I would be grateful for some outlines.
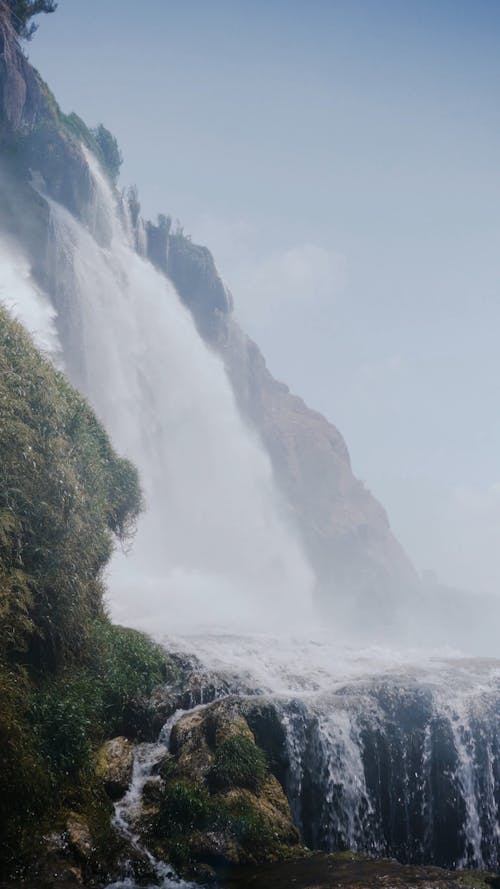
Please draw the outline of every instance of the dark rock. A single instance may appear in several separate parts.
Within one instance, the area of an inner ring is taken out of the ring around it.
[[[372,860],[348,852],[329,855],[313,855],[280,863],[250,868],[228,869],[220,882],[221,889],[295,889],[380,889],[387,886],[393,889],[496,889],[500,880],[492,874],[478,871],[447,871],[432,867],[421,867],[402,865],[392,860]]]

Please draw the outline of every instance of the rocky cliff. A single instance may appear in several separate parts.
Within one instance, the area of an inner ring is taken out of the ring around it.
[[[204,339],[222,356],[242,414],[259,435],[269,455],[291,521],[298,530],[306,552],[318,578],[318,595],[327,610],[335,606],[337,616],[369,601],[378,614],[417,587],[417,579],[410,562],[391,531],[385,510],[353,474],[346,444],[337,429],[272,377],[257,346],[242,332],[232,314],[232,297],[218,274],[212,256],[206,248],[194,244],[180,230],[172,231],[170,221],[162,216],[157,225],[141,222],[136,195],[129,215],[136,230],[137,246],[173,281],[183,302],[188,306]],[[19,240],[30,255],[35,275],[43,286],[51,278],[47,247],[48,204],[30,184],[42,180],[45,192],[85,222],[94,211],[91,179],[82,145],[95,152],[105,167],[105,161],[92,133],[76,115],[64,115],[40,77],[28,63],[0,3],[0,230]],[[60,296],[58,325],[61,339],[74,355],[81,349],[75,308],[64,293]]]
[[[150,258],[174,283],[183,301],[192,313],[201,336],[222,356],[242,414],[259,435],[271,459],[275,476],[286,503],[291,521],[299,531],[305,550],[318,578],[318,597],[328,611],[335,603],[337,615],[354,611],[368,599],[385,612],[384,606],[416,590],[418,583],[414,570],[406,554],[392,533],[385,510],[353,473],[346,444],[340,432],[321,414],[312,410],[271,374],[258,347],[242,330],[233,315],[233,300],[218,273],[213,259],[207,248],[194,244],[180,232],[171,232],[169,225],[149,225],[147,229],[147,247]]]

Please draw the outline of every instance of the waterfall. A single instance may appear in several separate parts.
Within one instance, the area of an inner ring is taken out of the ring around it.
[[[56,365],[61,363],[61,349],[56,326],[56,310],[45,293],[38,287],[32,277],[29,264],[16,245],[3,240],[0,244],[0,301],[23,326],[30,331],[38,348],[52,359]]]
[[[275,490],[270,463],[254,434],[241,419],[222,363],[199,336],[173,285],[141,255],[140,241],[93,157],[87,156],[95,194],[84,225],[51,199],[45,293],[33,281],[27,261],[11,243],[0,243],[0,298],[32,332],[37,343],[87,396],[111,435],[115,448],[139,466],[146,507],[130,550],[116,553],[109,573],[110,607],[116,620],[143,628],[166,641],[169,649],[198,656],[202,667],[227,678],[226,686],[236,693],[262,695],[273,704],[283,729],[287,765],[286,788],[295,820],[307,845],[325,850],[352,849],[416,863],[497,868],[500,864],[500,663],[375,649],[353,652],[340,640],[314,626],[311,606],[313,579]],[[144,761],[137,760],[132,790],[116,814],[126,829],[126,807],[134,802],[159,748],[151,747]]]
[[[500,865],[500,661],[468,658],[441,652],[366,650],[349,649],[327,632],[313,637],[230,636],[169,638],[169,648],[183,653],[196,652],[204,669],[229,678],[234,692],[239,675],[241,693],[263,695],[273,706],[283,729],[287,765],[286,788],[295,821],[307,845],[327,851],[348,849],[416,864],[435,864],[445,867],[482,867],[497,871]]]
[[[86,215],[91,220],[86,228],[61,206],[49,200],[51,215],[48,262],[49,296],[57,312],[66,373],[88,398],[105,425],[117,450],[131,459],[139,468],[146,506],[131,550],[114,557],[109,580],[112,613],[117,620],[153,631],[201,625],[266,627],[309,620],[313,576],[286,521],[273,483],[271,464],[256,438],[240,418],[221,360],[203,343],[187,310],[183,307],[172,284],[136,251],[127,222],[103,173],[89,153],[88,161],[94,184],[94,203]]]

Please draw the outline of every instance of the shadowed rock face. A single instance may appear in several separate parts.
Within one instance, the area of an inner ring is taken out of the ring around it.
[[[64,205],[76,216],[83,219],[92,200],[92,184],[85,158],[79,144],[65,128],[64,118],[49,89],[26,59],[11,25],[4,4],[0,3],[0,143],[3,158],[20,178],[29,179],[31,171],[42,176],[46,188],[51,197]]]
[[[472,889],[498,889],[500,878],[484,872],[451,872],[431,867],[404,866],[394,861],[384,860],[375,861],[349,854],[315,855],[302,860],[298,860],[244,870],[228,876],[221,884],[226,889],[286,889],[292,886],[296,889],[369,889],[373,887],[389,887],[396,889],[456,889],[460,887]]]

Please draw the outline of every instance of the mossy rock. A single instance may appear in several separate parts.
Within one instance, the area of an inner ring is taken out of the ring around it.
[[[207,776],[209,784],[212,790],[228,790],[235,787],[257,791],[262,787],[267,775],[267,764],[265,755],[252,738],[247,733],[233,734],[216,747],[214,762]]]
[[[148,837],[156,852],[171,859],[186,875],[200,861],[220,871],[228,867],[282,860],[293,854],[300,854],[300,838],[292,819],[288,802],[279,782],[269,769],[264,752],[256,745],[254,736],[240,710],[240,702],[234,699],[225,699],[185,715],[173,729],[171,741],[171,753],[160,769],[163,786],[156,820]]]
[[[97,759],[96,776],[98,780],[102,782],[106,791],[112,800],[116,800],[125,794],[129,786],[132,775],[133,761],[133,752],[130,742],[124,736],[119,736],[108,741],[100,748]]]

